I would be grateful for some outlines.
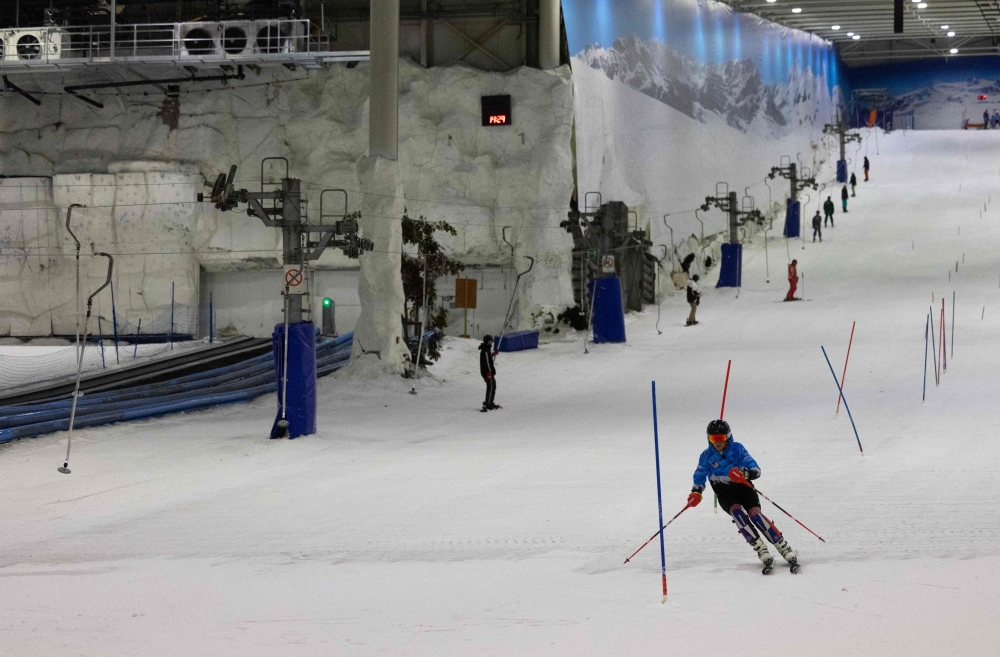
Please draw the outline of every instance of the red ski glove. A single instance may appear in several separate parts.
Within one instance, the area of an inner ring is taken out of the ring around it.
[[[492,379],[493,376],[492,373],[487,372],[486,377],[487,380]]]
[[[728,474],[730,479],[735,483],[744,485],[751,486],[751,485],[744,472],[744,471],[735,467],[730,470]]]
[[[689,494],[687,502],[689,507],[695,507],[699,504],[702,499],[702,495],[699,493],[694,491]]]

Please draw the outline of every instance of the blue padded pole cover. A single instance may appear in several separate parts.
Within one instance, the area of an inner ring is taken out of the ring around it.
[[[289,324],[287,394],[286,419],[289,424],[288,430],[290,438],[316,433],[316,348],[314,326],[311,321]],[[270,437],[275,438],[278,432],[277,422],[281,419],[281,381],[284,364],[282,360],[284,349],[284,324],[277,324],[272,337],[272,350],[274,355],[276,379],[278,383],[279,407],[272,428]]]

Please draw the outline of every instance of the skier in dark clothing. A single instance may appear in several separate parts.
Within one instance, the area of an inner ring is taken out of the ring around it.
[[[869,171],[870,165],[869,160],[867,156],[865,156],[863,162],[863,168],[865,176],[865,182],[869,182]]]
[[[701,295],[697,284],[700,279],[698,274],[694,274],[691,278],[686,290],[686,297],[690,307],[690,313],[685,326],[691,326],[697,324],[696,317],[697,308],[700,303]]]
[[[819,210],[817,210],[815,214],[812,218],[813,238],[812,242],[815,242],[818,235],[820,243],[822,240],[821,228],[822,220]]]
[[[497,409],[502,407],[495,404],[494,401],[496,390],[496,372],[494,360],[496,352],[492,350],[493,342],[492,336],[486,335],[483,339],[483,341],[479,348],[480,352],[480,365],[481,375],[486,383],[486,394],[484,403],[481,412],[485,412]]]
[[[828,196],[828,198],[823,206],[825,216],[823,224],[826,225],[827,221],[829,221],[832,227],[834,218],[835,205],[832,201],[832,197]]]
[[[849,195],[846,184],[842,189],[841,195],[843,212],[845,213],[849,212],[847,207]]]
[[[718,498],[719,504],[732,518],[739,532],[757,553],[764,566],[762,573],[767,574],[772,570],[774,560],[757,530],[772,544],[789,564],[793,573],[798,569],[797,554],[788,544],[776,526],[761,513],[759,497],[750,481],[761,477],[761,469],[742,444],[734,441],[729,425],[722,419],[710,422],[707,429],[709,445],[702,453],[693,477],[694,485],[688,499],[688,506],[693,507],[700,503],[707,479]]]
[[[850,177],[851,195],[852,197],[856,197],[856,190],[857,180],[856,176],[853,172]]]
[[[983,114],[984,122],[983,129],[989,129],[989,115],[988,110],[985,110]]]

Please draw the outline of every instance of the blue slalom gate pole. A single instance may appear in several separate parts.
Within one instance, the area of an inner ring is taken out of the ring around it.
[[[209,342],[211,345],[214,341],[214,316],[213,297],[213,293],[210,292],[209,317],[210,331]]]
[[[99,336],[101,348],[102,369],[106,368],[105,358],[104,354],[103,333],[101,323],[101,316],[98,314]]]
[[[821,346],[821,348],[829,368],[837,386],[851,422],[862,456],[863,456],[863,449],[848,403],[845,396],[843,396],[842,387],[836,376],[824,347]]]
[[[930,317],[927,315],[925,326],[925,353],[924,364],[923,387],[922,401],[926,401],[927,364],[929,343],[928,341],[929,333]]]
[[[663,528],[662,496],[661,486],[660,463],[658,441],[658,429],[655,380],[652,384],[652,399],[653,413],[654,435],[654,443],[656,463],[656,471],[658,504],[659,524]],[[662,530],[660,533],[661,562],[662,574],[662,585],[663,597],[661,603],[665,603],[667,596],[667,583],[665,567],[665,544]]]
[[[112,312],[113,322],[113,334],[116,356],[116,364],[120,364],[118,345],[117,316],[114,298],[113,281],[110,282],[111,291]]]
[[[141,323],[142,319],[140,318],[137,326],[136,341],[134,347],[133,361],[137,357],[137,353],[140,331],[141,333]]]
[[[938,363],[936,358],[936,354],[938,347],[934,332],[934,318],[933,309],[932,306],[929,310],[930,324],[930,341],[935,343],[935,350],[932,354],[934,367],[936,385],[939,385],[939,376]]]

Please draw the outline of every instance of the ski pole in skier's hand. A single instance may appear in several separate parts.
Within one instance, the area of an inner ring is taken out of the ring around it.
[[[687,505],[691,508],[695,507],[699,504],[702,499],[701,493],[696,491],[692,491],[689,495],[687,501]]]
[[[747,485],[748,486],[753,487],[749,481],[746,472],[739,468],[733,467],[728,474],[730,480],[737,484]]]
[[[693,506],[689,503],[680,511],[657,532],[652,536],[630,556],[625,560],[625,564],[629,563],[630,559],[632,558],[655,538],[685,511]],[[699,496],[699,502],[700,500],[700,494]]]

